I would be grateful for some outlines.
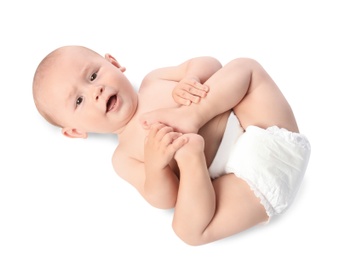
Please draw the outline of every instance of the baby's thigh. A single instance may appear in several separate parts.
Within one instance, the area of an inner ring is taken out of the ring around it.
[[[266,128],[275,125],[281,128],[285,128],[293,132],[298,132],[298,127],[292,110],[288,102],[276,84],[262,67],[258,67],[254,72],[252,78],[252,82],[249,91],[239,104],[233,108],[243,128],[245,128],[250,125],[254,125],[265,129]]]
[[[213,185],[216,193],[217,203],[217,211],[212,221],[209,225],[206,231],[215,236],[214,238],[219,239],[223,237],[227,237],[245,230],[258,224],[267,221],[268,217],[264,208],[247,183],[233,174],[226,174],[214,180]]]

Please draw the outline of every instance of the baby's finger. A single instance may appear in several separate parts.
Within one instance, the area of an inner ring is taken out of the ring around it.
[[[187,106],[191,104],[191,102],[188,98],[188,92],[185,91],[181,89],[174,89],[172,95],[173,98],[175,102],[182,105],[186,105]]]
[[[185,100],[189,101],[189,102],[188,106],[191,102],[194,103],[198,103],[200,100],[200,96],[194,95],[193,93],[197,92],[195,91],[189,90],[189,92],[181,90],[180,97]],[[186,101],[185,103],[187,103]]]
[[[184,135],[180,134],[179,136],[172,141],[172,143],[168,144],[166,147],[166,155],[173,157],[176,152],[188,142],[188,138]]]
[[[171,136],[173,136],[174,133],[176,133],[172,127],[168,126],[165,126],[164,124],[164,126],[160,128],[156,135],[157,140],[160,140],[158,141],[169,138],[171,139],[170,135]]]
[[[198,83],[194,83],[192,84],[185,84],[175,90],[177,95],[181,95],[183,98],[183,95],[187,95],[184,93],[189,93],[190,95],[195,96],[202,98],[206,97],[207,94],[209,90],[209,86]],[[185,96],[186,99],[188,99],[188,96]]]
[[[176,102],[182,105],[188,106],[193,102],[191,101],[190,100],[179,97],[177,97],[175,98],[175,102]]]
[[[200,82],[193,82],[195,83],[191,84],[192,88],[192,91],[196,91],[193,94],[197,95],[202,94],[202,95],[207,94],[208,90],[209,92],[209,87],[207,85],[199,83]]]
[[[161,123],[156,123],[152,124],[149,128],[149,132],[147,138],[152,139],[152,138],[156,138],[161,129],[165,127],[165,125]]]
[[[175,152],[185,145],[188,141],[188,137],[185,135],[181,135],[173,141],[172,146]]]
[[[180,82],[182,83],[189,87],[190,88],[199,90],[203,92],[207,92],[206,93],[209,91],[209,87],[206,85],[199,82],[199,81],[192,78],[193,79],[185,79]]]
[[[199,84],[197,85],[192,88],[191,87],[189,92],[195,96],[201,97],[202,98],[206,97],[206,96],[208,92],[208,88],[207,86],[202,84]]]
[[[164,146],[168,146],[170,145],[178,138],[182,135],[182,133],[174,132],[169,132],[167,133],[162,137],[161,142]]]

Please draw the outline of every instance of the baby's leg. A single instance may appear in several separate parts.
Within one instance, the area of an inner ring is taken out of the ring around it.
[[[251,124],[265,129],[266,128],[275,125],[281,128],[285,128],[293,132],[299,132],[298,127],[291,107],[278,87],[269,75],[260,64],[253,60],[244,60],[243,63],[247,65],[251,70],[251,80],[250,85],[246,94],[241,101],[233,109],[244,129]]]
[[[203,157],[193,152],[193,146],[188,148],[189,143],[177,152],[175,157],[180,169],[180,184],[173,224],[174,229],[178,236],[187,243],[196,245],[208,243],[240,232],[256,225],[268,219],[266,211],[247,183],[233,174],[223,175],[212,182],[208,177]],[[298,132],[298,128],[292,111],[288,103],[274,82],[263,68],[257,62],[247,59],[238,59],[236,64],[239,74],[249,72],[249,76],[243,75],[242,79],[249,78],[247,89],[241,100],[233,108],[244,128],[250,125],[254,125],[264,128],[274,125],[285,128],[291,131]],[[219,98],[219,104],[214,106],[218,109],[226,105]],[[231,62],[223,68],[229,68],[236,63]],[[209,85],[214,84],[217,79],[212,77]],[[187,153],[178,153],[186,148],[191,150]],[[213,102],[216,94],[209,101],[209,106]],[[246,89],[244,84],[242,89]]]
[[[173,228],[177,235],[185,242],[192,245],[197,245],[209,243],[234,234],[247,229],[261,222],[265,221],[268,217],[264,208],[246,183],[232,174],[224,175],[211,182],[203,153],[203,139],[197,135],[189,135],[189,142],[178,151],[175,156],[180,169],[180,183],[173,221]]]
[[[198,103],[167,110],[163,109],[146,114],[142,117],[142,121],[149,124],[158,121],[169,125],[182,132],[196,132],[206,123],[214,117],[233,108],[242,125],[245,129],[249,125],[255,125],[264,128],[274,125],[286,128],[291,131],[297,132],[298,128],[292,111],[287,101],[275,83],[259,63],[254,60],[245,58],[240,58],[232,61],[227,64],[213,75],[204,83],[210,87],[210,90],[206,97]]]
[[[251,87],[251,69],[247,64],[252,60],[246,59],[234,59],[211,76],[204,84],[209,86],[210,89],[206,97],[202,99],[199,103],[193,103],[188,106],[181,106],[177,108],[161,109],[144,114],[141,118],[143,125],[149,125],[158,121],[173,127],[177,130],[185,133],[190,132],[196,133],[202,126],[218,115],[230,110],[238,104],[243,98]]]

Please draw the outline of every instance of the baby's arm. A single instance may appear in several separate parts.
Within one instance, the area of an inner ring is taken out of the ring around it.
[[[174,132],[172,128],[159,123],[152,125],[149,131],[149,133],[145,142],[144,151],[145,155],[144,162],[131,158],[119,148],[115,151],[113,158],[113,165],[116,172],[124,179],[134,186],[139,192],[152,206],[164,209],[173,208],[175,205],[179,183],[178,178],[170,165],[176,151],[186,143],[187,139],[179,133]]]

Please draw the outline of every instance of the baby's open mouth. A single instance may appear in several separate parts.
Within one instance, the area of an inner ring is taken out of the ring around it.
[[[116,103],[117,99],[117,95],[112,95],[114,96],[111,96],[107,102],[107,105],[106,112],[108,112],[113,109]]]

